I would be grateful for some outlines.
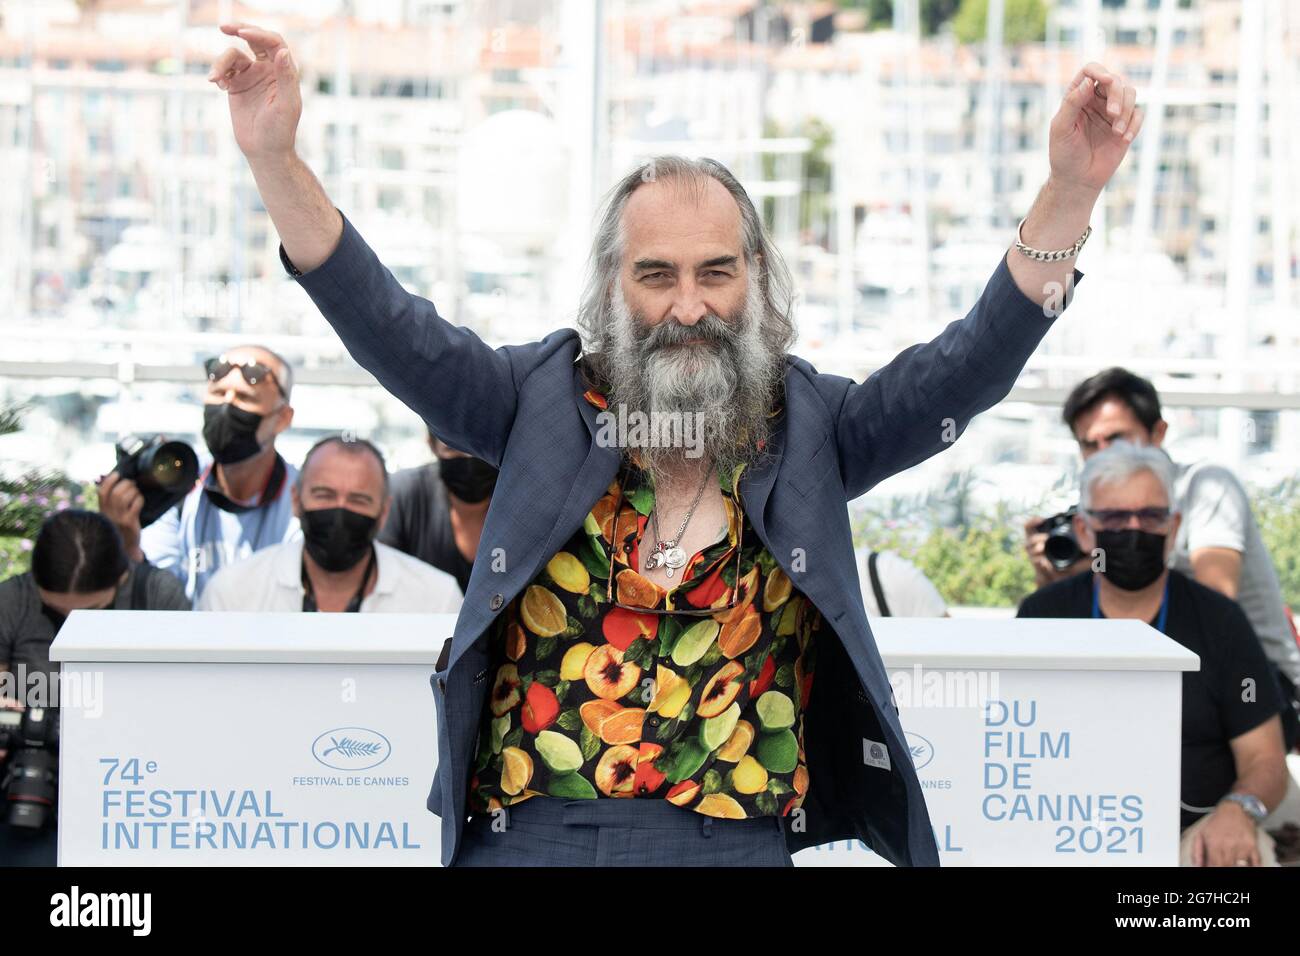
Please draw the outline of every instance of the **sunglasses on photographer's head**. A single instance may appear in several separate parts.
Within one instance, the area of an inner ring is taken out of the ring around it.
[[[222,380],[233,370],[237,369],[250,386],[256,386],[267,379],[274,385],[282,397],[287,401],[287,397],[273,370],[266,364],[258,362],[231,362],[223,355],[207,359],[204,364],[209,382],[217,382]]]

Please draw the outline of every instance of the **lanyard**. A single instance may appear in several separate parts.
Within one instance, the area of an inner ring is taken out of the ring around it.
[[[1161,633],[1165,633],[1168,605],[1168,577],[1166,577],[1162,599],[1155,626]],[[1099,583],[1094,575],[1093,583],[1092,618],[1102,618],[1099,602]]]
[[[359,589],[344,609],[344,612],[359,612],[376,560],[376,552],[372,546],[369,562],[362,577]],[[308,573],[306,568],[305,557],[302,563],[301,580],[304,591],[302,606],[302,612],[318,612],[318,608]]]
[[[208,480],[216,463],[210,464],[197,483],[202,492],[196,504],[195,525],[196,533],[191,554],[210,548],[215,555],[219,542],[209,539],[210,523],[213,513],[218,510],[236,514],[241,514],[257,509],[260,513],[252,542],[252,549],[255,553],[263,548],[262,538],[271,507],[278,499],[282,489],[287,470],[284,461],[277,453],[271,474],[255,505],[240,505],[231,501],[217,489],[209,487]],[[210,572],[220,569],[214,557],[211,568],[201,569],[197,558],[191,557],[190,582],[197,588],[197,577],[201,570]]]

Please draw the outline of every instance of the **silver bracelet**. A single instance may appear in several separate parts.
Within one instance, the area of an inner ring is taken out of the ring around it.
[[[1051,262],[1063,260],[1077,256],[1093,230],[1090,225],[1073,245],[1065,249],[1050,251],[1036,250],[1023,243],[1022,232],[1024,221],[1022,218],[1017,228],[1015,247],[1020,253],[1033,260],[1043,262]]]

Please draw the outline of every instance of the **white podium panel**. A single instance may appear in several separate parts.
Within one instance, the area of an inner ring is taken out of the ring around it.
[[[1198,656],[1139,621],[886,619],[872,622],[931,818],[942,865],[1176,866],[1178,854],[1182,671],[1199,669]],[[888,865],[856,840],[807,849],[795,855],[796,865]]]
[[[425,807],[437,757],[434,701],[429,682],[440,647],[453,630],[454,615],[251,614],[163,612],[77,611],[68,618],[50,653],[62,666],[59,822],[60,865],[438,865],[440,820]],[[1176,865],[1178,843],[1181,673],[1199,667],[1196,656],[1140,621],[887,619],[873,623],[945,865]],[[795,865],[886,865],[858,841],[844,841],[796,853]],[[863,761],[882,760],[864,743]]]
[[[441,643],[451,633],[455,615],[274,614],[250,615],[108,611],[73,613],[52,648],[66,675],[99,692],[96,705],[61,708],[59,865],[439,865],[439,819],[425,808],[437,754],[434,702],[429,682]]]

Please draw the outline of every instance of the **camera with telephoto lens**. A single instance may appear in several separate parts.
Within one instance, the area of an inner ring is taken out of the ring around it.
[[[59,713],[57,708],[30,707],[22,711],[0,709],[0,751],[8,751],[7,760],[0,765],[0,819],[9,826],[33,832],[53,823],[56,814],[58,785],[58,771]]]
[[[1049,517],[1038,524],[1035,530],[1048,535],[1044,549],[1045,555],[1056,570],[1065,571],[1084,556],[1073,530],[1073,519],[1079,509],[1075,506]]]
[[[188,444],[178,441],[168,441],[162,434],[148,438],[127,435],[116,446],[117,461],[116,470],[122,478],[134,480],[144,499],[139,526],[146,527],[183,500],[193,487],[198,477],[198,461],[196,453]]]

